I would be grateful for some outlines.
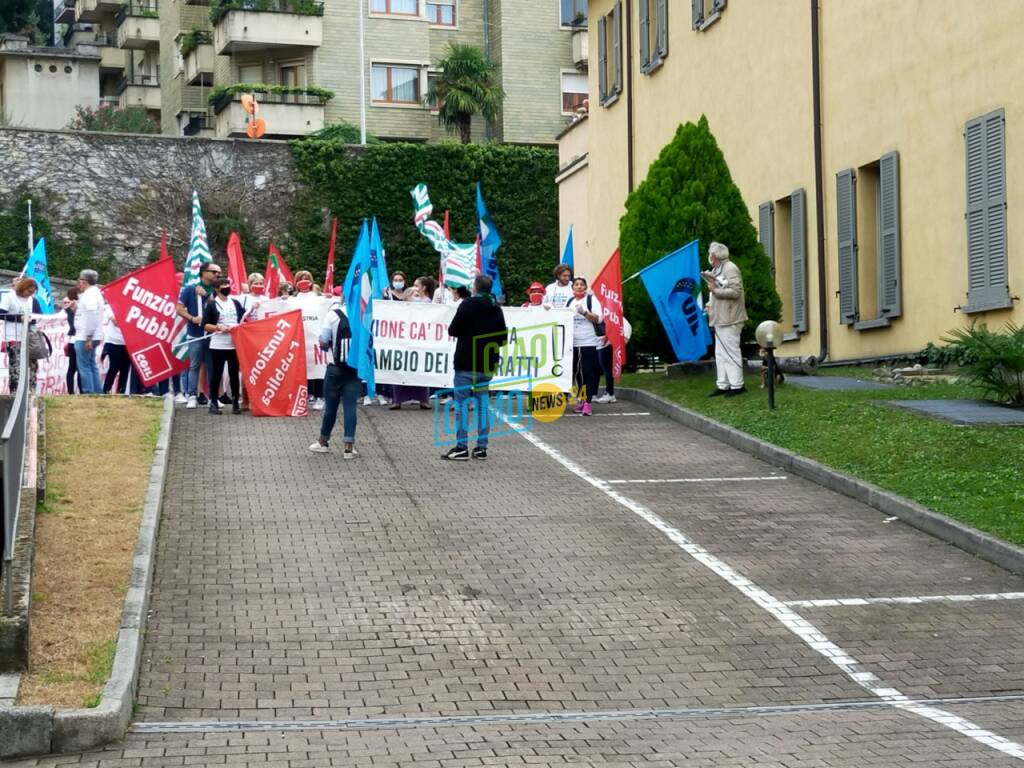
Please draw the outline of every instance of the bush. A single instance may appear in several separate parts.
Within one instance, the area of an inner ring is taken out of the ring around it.
[[[952,366],[961,367],[974,362],[973,353],[967,348],[957,345],[950,345],[938,346],[930,342],[919,354],[918,360],[930,366],[944,368]]]
[[[967,361],[963,367],[963,375],[971,384],[980,388],[993,400],[1019,407],[1024,406],[1024,328],[1009,322],[1001,333],[992,332],[983,324],[969,328],[950,331],[950,336],[942,339]]]
[[[301,15],[322,16],[324,11],[323,3],[316,0],[214,0],[209,11],[210,23],[217,24],[230,10],[271,11],[283,11]]]
[[[225,96],[248,93],[281,95],[286,94],[309,95],[319,97],[322,102],[326,102],[334,97],[334,92],[328,89],[315,86],[304,87],[300,86],[288,86],[264,84],[237,83],[213,88],[208,95],[208,103],[214,104]]]
[[[700,240],[700,250],[703,255],[712,241],[722,242],[729,248],[732,260],[743,274],[748,321],[744,329],[744,339],[751,339],[758,323],[767,319],[779,320],[782,303],[775,289],[770,262],[765,254],[739,189],[733,182],[723,155],[708,127],[707,119],[702,116],[698,124],[688,123],[679,127],[674,137],[651,165],[646,178],[626,201],[626,212],[620,222],[620,247],[623,275],[630,275],[694,239]],[[639,279],[624,285],[625,311],[633,327],[633,343],[637,348],[674,359],[669,342],[652,304]]]
[[[212,33],[206,30],[198,29],[194,29],[182,36],[179,44],[181,56],[186,57],[195,50],[202,44],[211,44],[213,41]]]
[[[304,139],[291,142],[298,175],[307,186],[307,193],[298,201],[285,256],[290,266],[309,268],[318,278],[323,275],[328,247],[330,217],[337,216],[339,224],[336,273],[344,274],[363,217],[378,216],[389,267],[414,275],[437,276],[440,257],[414,227],[411,189],[419,182],[427,183],[435,208],[434,217],[441,222],[446,208],[451,210],[451,237],[458,242],[474,242],[476,235],[475,183],[480,180],[487,205],[504,242],[496,257],[509,304],[523,303],[527,286],[534,280],[548,281],[559,256],[558,203],[554,180],[557,170],[557,153],[550,149],[509,145],[411,144],[379,144],[360,149],[337,140]]]
[[[156,122],[151,119],[143,107],[130,107],[123,109],[111,106],[101,106],[95,109],[76,106],[76,117],[68,126],[68,130],[126,133],[154,134],[159,132],[159,127]]]
[[[329,125],[309,135],[306,139],[330,141],[337,141],[346,144],[360,144],[360,127],[345,122]],[[366,144],[381,144],[381,140],[367,132]]]

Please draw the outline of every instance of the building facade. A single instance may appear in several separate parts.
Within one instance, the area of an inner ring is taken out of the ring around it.
[[[247,136],[252,121],[242,104],[246,84],[264,86],[258,96],[262,135],[271,138],[302,136],[339,121],[359,125],[364,111],[368,132],[385,140],[438,141],[449,135],[423,101],[439,62],[452,42],[482,47],[497,64],[506,96],[497,121],[474,120],[473,139],[551,145],[587,94],[586,0],[286,0],[211,3],[206,0],[59,0],[54,13],[68,28],[66,42],[91,41],[102,49],[102,100],[149,108],[166,135]]]
[[[76,117],[76,106],[98,107],[100,57],[96,48],[86,45],[72,49],[29,45],[28,38],[16,35],[1,35],[0,40],[0,124],[16,127],[48,129],[63,129]]]
[[[587,220],[589,259],[581,266],[592,275],[618,244],[618,223],[627,197],[680,124],[706,116],[772,261],[787,335],[781,355],[827,354],[831,360],[853,360],[915,352],[957,327],[982,322],[993,328],[1023,322],[1024,258],[1012,235],[1024,226],[1024,141],[1014,127],[1024,124],[1024,104],[1015,87],[1024,75],[1024,62],[1012,54],[1024,28],[1024,4],[991,2],[965,18],[953,0],[835,3],[782,0],[771,3],[728,3],[723,0],[698,0],[671,5],[665,0],[592,0],[590,11],[590,109],[586,147],[565,154],[586,155],[586,211],[579,211],[579,172],[561,184],[563,217]],[[561,141],[578,143],[572,128]]]

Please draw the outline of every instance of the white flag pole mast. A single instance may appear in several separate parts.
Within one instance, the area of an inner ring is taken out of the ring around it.
[[[32,202],[30,198],[28,201],[28,223],[27,230],[28,252],[28,258],[30,258],[34,250],[34,235],[32,221]],[[27,261],[21,272],[21,277],[23,277],[27,268]]]
[[[367,142],[367,127],[366,123],[367,119],[366,108],[366,81],[368,74],[366,70],[364,28],[364,13],[365,3],[360,0],[359,5],[359,46],[360,68],[360,144],[365,146]]]

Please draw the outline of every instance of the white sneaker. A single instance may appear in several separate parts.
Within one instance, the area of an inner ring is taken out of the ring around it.
[[[343,459],[354,459],[359,455],[357,450],[352,446],[345,449],[343,453]]]
[[[314,410],[320,411],[324,410],[325,406],[325,400],[321,398],[314,398],[310,407]]]
[[[605,404],[610,403],[616,403],[617,401],[615,396],[606,392],[606,393],[596,398],[594,398],[594,402]]]
[[[188,398],[184,394],[179,392],[178,394],[174,396],[174,403],[178,405],[183,405],[188,402]]]
[[[329,447],[321,444],[319,440],[309,446],[309,450],[315,453],[329,453]]]
[[[194,409],[198,407],[197,397],[191,395],[186,402],[186,409]]]
[[[368,395],[363,398],[363,405],[366,406],[370,406],[374,405],[374,400]]]
[[[381,406],[385,406],[389,405],[389,400],[385,396],[381,395],[377,395],[377,403]]]

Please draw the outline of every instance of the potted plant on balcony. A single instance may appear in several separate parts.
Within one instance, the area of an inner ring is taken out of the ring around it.
[[[179,45],[182,58],[187,57],[201,45],[206,44],[210,44],[213,42],[211,33],[206,30],[194,29],[182,36]]]

